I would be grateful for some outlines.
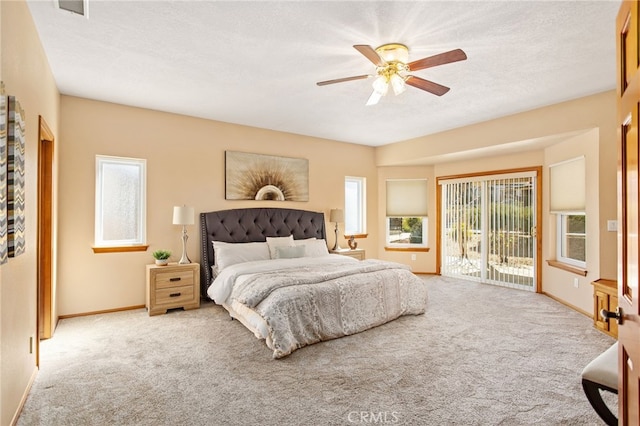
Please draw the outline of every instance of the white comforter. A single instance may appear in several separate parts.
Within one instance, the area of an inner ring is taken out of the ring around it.
[[[331,255],[322,257],[270,260],[249,262],[233,265],[223,270],[208,289],[208,295],[217,303],[233,309],[234,313],[241,311],[243,316],[259,317],[264,323],[263,331],[255,332],[260,328],[255,318],[242,321],[260,337],[264,337],[275,358],[284,357],[302,346],[359,332],[392,320],[402,315],[424,313],[427,299],[426,286],[405,265],[377,260],[358,261],[346,256]]]

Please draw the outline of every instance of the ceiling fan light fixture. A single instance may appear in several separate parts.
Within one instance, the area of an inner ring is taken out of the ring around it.
[[[374,81],[372,85],[375,93],[377,93],[381,96],[385,96],[387,94],[389,86],[387,79],[384,75],[379,75]]]
[[[387,62],[400,62],[406,64],[408,61],[409,54],[409,50],[407,46],[399,43],[387,43],[389,44],[384,44],[376,48],[375,51]]]
[[[404,78],[397,74],[393,74],[390,78],[390,82],[395,95],[399,95],[405,91],[406,90],[406,86]]]
[[[366,103],[366,106],[369,106],[377,104],[379,102],[383,95],[379,93],[374,90],[369,98]]]

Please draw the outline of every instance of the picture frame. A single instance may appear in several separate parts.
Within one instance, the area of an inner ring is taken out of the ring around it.
[[[286,157],[231,151],[225,151],[225,200],[262,200],[285,201],[309,201],[309,163],[307,159]]]
[[[7,204],[7,234],[8,258],[15,257],[25,252],[25,133],[24,112],[15,96],[7,96],[7,109],[7,175],[6,182]]]
[[[7,235],[8,229],[7,202],[7,137],[8,115],[8,98],[4,94],[0,94],[0,265],[6,263],[8,259],[8,239]]]

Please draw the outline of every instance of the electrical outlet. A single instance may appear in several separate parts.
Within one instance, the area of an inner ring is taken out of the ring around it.
[[[573,286],[576,288],[579,288],[579,280],[578,278],[574,278]]]
[[[414,261],[417,259],[416,254],[412,254],[411,256],[411,260]]]
[[[617,230],[617,220],[607,220],[607,231],[612,232],[616,232]]]

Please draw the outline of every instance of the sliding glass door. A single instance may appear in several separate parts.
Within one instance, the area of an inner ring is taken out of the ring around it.
[[[536,171],[517,173],[438,180],[441,187],[441,274],[527,290],[536,291],[537,252],[536,231],[537,205]]]

